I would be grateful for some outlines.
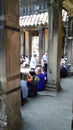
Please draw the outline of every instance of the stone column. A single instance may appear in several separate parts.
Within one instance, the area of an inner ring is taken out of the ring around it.
[[[1,116],[0,119],[2,119],[2,121],[0,125],[6,127],[6,130],[13,130],[16,122],[20,121],[21,117],[20,109],[21,105],[21,101],[20,84],[20,38],[19,21],[19,11],[18,13],[19,7],[19,1],[17,0],[11,0],[13,1],[7,0],[0,0],[0,7],[1,5],[0,12],[0,96],[1,100],[0,101],[0,105],[2,112],[0,114],[4,113],[2,114],[5,114]]]
[[[45,32],[44,41],[45,45],[44,48],[46,52],[48,49],[48,35],[49,37],[48,31],[50,30],[46,29],[45,28]]]
[[[25,54],[29,56],[29,32],[27,30],[25,33]]]
[[[21,29],[20,34],[20,54],[21,56],[24,55],[24,33]]]
[[[25,31],[25,53],[29,58],[30,60],[31,58],[31,48],[32,44],[31,40],[32,36],[31,31]]]
[[[30,30],[29,33],[29,61],[31,58],[31,52],[32,40],[32,34]]]
[[[71,60],[71,64],[73,67],[73,39],[72,41],[72,51]]]
[[[60,82],[60,55],[62,54],[60,54],[62,47],[62,1],[60,0],[50,0],[49,11],[48,10],[49,16],[49,36],[48,51],[48,71],[47,69],[48,73],[48,77],[47,75],[48,79],[48,83],[50,87],[51,86],[53,85],[56,89],[57,91],[61,89]]]
[[[67,64],[71,64],[72,56],[72,39],[68,39],[68,42],[66,46],[66,50],[67,60]]]
[[[45,51],[44,44],[44,30],[41,26],[39,29],[39,62],[41,62],[42,55],[44,54],[44,49]]]

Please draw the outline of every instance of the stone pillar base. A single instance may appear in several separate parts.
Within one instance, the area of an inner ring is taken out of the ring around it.
[[[46,89],[53,91],[51,90],[56,91],[58,92],[62,90],[60,83],[52,84],[54,83],[46,83],[45,88],[46,86]]]

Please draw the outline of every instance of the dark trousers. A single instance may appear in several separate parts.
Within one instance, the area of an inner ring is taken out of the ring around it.
[[[29,97],[33,97],[37,96],[37,84],[34,83],[34,81],[30,82],[27,82],[28,90],[28,95]]]
[[[47,72],[47,63],[45,63],[44,66],[44,71]]]

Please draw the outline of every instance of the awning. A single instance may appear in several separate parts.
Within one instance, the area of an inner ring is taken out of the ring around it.
[[[33,26],[44,25],[48,24],[48,12],[44,12],[46,13],[36,14],[24,16],[19,18],[19,23],[20,27],[26,27]],[[67,11],[70,16],[73,16],[73,0],[63,0],[63,8]]]
[[[43,25],[48,24],[48,12],[44,12],[46,13],[37,14],[24,16],[19,18],[19,23],[20,27],[32,26]]]

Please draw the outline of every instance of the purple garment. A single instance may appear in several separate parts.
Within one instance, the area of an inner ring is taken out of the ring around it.
[[[40,78],[40,82],[39,80],[37,90],[39,91],[44,90],[45,82],[45,78],[44,74],[41,73],[36,75]]]

